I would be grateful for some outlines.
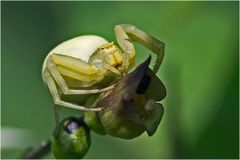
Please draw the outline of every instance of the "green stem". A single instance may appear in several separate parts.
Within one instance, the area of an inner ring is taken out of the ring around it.
[[[50,152],[51,147],[51,143],[49,139],[45,140],[44,140],[37,149],[34,150],[32,147],[27,149],[26,150],[22,155],[21,157],[20,155],[20,159],[38,159],[42,158]]]

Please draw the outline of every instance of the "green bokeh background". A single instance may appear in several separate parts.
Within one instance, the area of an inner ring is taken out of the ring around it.
[[[237,158],[239,154],[239,59],[239,2],[233,2],[1,2],[1,78],[2,99],[1,106],[1,125],[29,129],[34,136],[34,141],[26,141],[26,144],[35,145],[50,135],[54,127],[52,100],[48,91],[41,78],[41,66],[45,56],[57,44],[73,37],[85,34],[97,34],[111,41],[115,41],[113,26],[120,23],[129,23],[135,25],[166,43],[166,54],[158,75],[166,85],[168,94],[164,100],[165,114],[156,134],[150,138],[145,134],[133,140],[125,140],[99,135],[92,133],[92,145],[85,158]],[[1,158],[15,158],[25,149],[17,150],[7,150],[2,147]],[[151,52],[137,44],[137,62],[141,62]],[[62,111],[77,115],[79,112],[65,109]],[[54,158],[50,154],[47,158]]]

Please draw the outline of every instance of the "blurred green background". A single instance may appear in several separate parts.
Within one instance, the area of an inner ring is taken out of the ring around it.
[[[168,95],[163,101],[165,112],[163,119],[155,135],[149,138],[145,133],[141,136],[132,140],[125,140],[99,135],[92,133],[92,145],[85,158],[238,158],[239,154],[239,58],[239,2],[233,2],[1,2],[1,90],[1,123],[2,127],[14,127],[27,129],[31,131],[34,140],[27,140],[25,145],[36,145],[49,136],[54,127],[53,111],[52,107],[53,103],[49,93],[41,78],[41,65],[48,52],[59,43],[76,36],[87,34],[97,34],[111,41],[115,41],[113,26],[120,23],[129,23],[135,25],[166,43],[166,52],[164,60],[159,72],[159,76],[167,87]],[[6,149],[2,145],[1,152],[2,158],[16,158],[25,149]],[[151,52],[137,44],[137,62],[141,62]],[[80,114],[76,111],[64,109],[64,113]],[[47,158],[54,158],[50,154]],[[2,139],[6,138],[2,135]]]

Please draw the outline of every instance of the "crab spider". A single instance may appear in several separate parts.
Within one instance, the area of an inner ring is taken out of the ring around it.
[[[105,92],[114,88],[114,81],[124,75],[128,72],[129,66],[133,66],[135,59],[135,55],[136,55],[133,42],[137,42],[145,46],[158,56],[153,69],[155,73],[158,71],[164,55],[164,43],[134,26],[129,24],[119,24],[121,25],[116,25],[114,29],[116,38],[120,48],[119,48],[112,42],[110,43],[103,38],[95,35],[90,35],[80,36],[69,40],[62,43],[49,52],[43,63],[42,70],[42,76],[44,81],[47,85],[53,98],[55,105],[76,109],[82,111],[101,111],[103,108],[88,108],[75,102],[63,100],[63,97],[67,95],[70,96],[96,94]],[[104,86],[105,80],[107,82]]]

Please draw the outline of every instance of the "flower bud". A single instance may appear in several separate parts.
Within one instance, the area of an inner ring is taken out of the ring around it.
[[[51,141],[51,149],[55,157],[59,159],[76,159],[83,158],[84,156],[87,152],[90,146],[90,131],[89,129],[84,122],[83,119],[78,119],[74,117],[69,117],[65,119],[56,127],[56,128],[52,136]]]
[[[112,136],[127,139],[131,139],[141,135],[145,130],[149,136],[154,134],[162,118],[163,114],[163,108],[161,104],[155,102],[161,100],[166,96],[166,90],[163,84],[154,73],[148,66],[150,62],[150,57],[146,61],[141,64],[131,73],[119,80],[116,84],[115,88],[111,91],[107,93],[108,94],[95,105],[98,107],[102,107],[104,111],[98,112],[101,123],[105,129],[106,133]],[[152,90],[159,89],[156,91]]]
[[[88,126],[93,131],[96,133],[103,135],[107,135],[106,134],[105,130],[99,118],[99,116],[97,112],[93,112],[89,111],[90,112],[85,112],[84,115],[84,121]]]

